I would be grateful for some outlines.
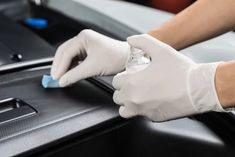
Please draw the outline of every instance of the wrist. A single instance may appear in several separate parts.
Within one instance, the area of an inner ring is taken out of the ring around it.
[[[229,108],[234,107],[235,101],[235,75],[233,71],[234,71],[235,63],[234,61],[232,62],[221,63],[217,68],[215,78],[215,84],[218,97],[219,100],[223,108]]]
[[[170,29],[169,30],[167,29],[166,31],[166,28],[162,27],[155,29],[148,32],[147,34],[148,34],[153,37],[169,45],[175,49],[177,50],[181,50],[183,47],[184,46],[180,44],[183,44],[183,42],[179,42],[179,39],[181,38],[172,35],[172,34],[176,34]]]
[[[197,64],[193,66],[190,70],[188,79],[189,87],[189,94],[191,97],[194,106],[197,110],[198,113],[202,113],[210,111],[224,112],[225,111],[221,105],[216,92],[215,83],[215,76],[216,70],[220,62],[214,62],[216,63]]]

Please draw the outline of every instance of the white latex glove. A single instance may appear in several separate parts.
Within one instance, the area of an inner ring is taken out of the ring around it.
[[[130,45],[134,47],[142,50],[148,54],[151,58],[151,62],[149,66],[143,70],[136,72],[123,72],[115,76],[113,81],[113,85],[116,90],[113,96],[114,101],[121,106],[119,110],[121,116],[127,118],[138,115],[145,116],[154,121],[163,121],[191,115],[211,111],[217,111],[222,112],[224,111],[219,102],[215,88],[214,79],[216,68],[219,63],[197,64],[185,56],[181,54],[168,45],[161,42],[150,36],[145,34],[146,35],[140,35],[129,37],[127,40]]]
[[[91,30],[84,30],[73,38],[67,41],[60,46],[57,50],[51,70],[51,74],[54,79],[59,79],[59,86],[64,87],[70,85],[82,79],[94,76],[107,75],[115,74],[125,69],[125,65],[130,52],[129,46],[126,42],[115,40],[103,35]],[[84,60],[84,61],[75,67],[70,69],[71,64],[75,61],[76,62]]]

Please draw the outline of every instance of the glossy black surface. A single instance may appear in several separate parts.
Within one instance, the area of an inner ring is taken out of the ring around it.
[[[4,15],[0,13],[0,65],[5,65],[17,62],[24,61],[28,61],[36,59],[41,59],[47,57],[54,56],[54,48],[52,48],[49,44],[33,33],[29,30],[23,27],[14,21],[10,19]]]

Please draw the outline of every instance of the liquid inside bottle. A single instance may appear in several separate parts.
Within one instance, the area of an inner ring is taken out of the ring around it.
[[[144,69],[150,64],[150,60],[149,58],[145,56],[145,54],[142,50],[132,47],[130,47],[131,52],[127,63],[126,66],[126,71],[129,72],[137,72]]]

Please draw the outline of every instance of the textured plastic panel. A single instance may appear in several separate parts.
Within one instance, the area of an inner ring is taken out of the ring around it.
[[[12,122],[16,120],[18,120],[22,118],[28,117],[36,114],[38,112],[35,109],[23,101],[19,99],[15,98],[9,98],[0,101],[0,125]]]
[[[36,148],[42,145],[49,143],[76,132],[89,128],[95,127],[96,125],[118,117],[117,106],[113,103],[111,95],[93,84],[85,80],[81,81],[74,85],[74,86],[62,89],[44,89],[41,84],[42,75],[49,73],[49,69],[43,69],[39,70],[27,71],[9,74],[0,76],[0,100],[8,98],[18,98],[30,105],[38,111],[36,115],[0,125],[0,147],[0,151],[5,150],[4,152],[8,155],[23,152],[33,148]],[[69,122],[71,120],[70,124],[66,127],[64,123],[65,128],[55,131],[56,126],[65,121]],[[27,138],[27,143],[19,144],[17,139],[26,140]],[[17,149],[17,151],[11,148],[14,144]],[[42,137],[34,141],[36,136]],[[51,130],[46,128],[52,125]],[[48,130],[40,132],[43,128]],[[14,139],[12,143],[10,139]],[[47,134],[46,137],[42,135]]]

